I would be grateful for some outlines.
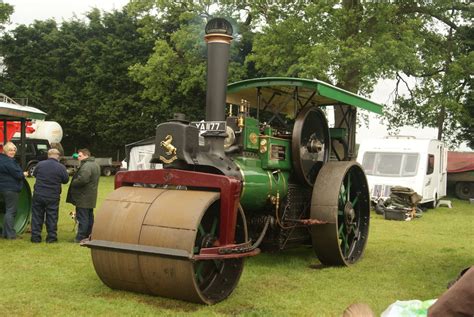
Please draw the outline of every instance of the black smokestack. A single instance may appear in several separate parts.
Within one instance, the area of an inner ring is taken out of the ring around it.
[[[205,30],[206,34],[205,39],[208,45],[207,85],[206,104],[206,121],[225,121],[225,108],[226,92],[228,68],[230,45],[233,38],[232,36],[233,30],[231,24],[226,20],[222,18],[213,18],[207,24]]]

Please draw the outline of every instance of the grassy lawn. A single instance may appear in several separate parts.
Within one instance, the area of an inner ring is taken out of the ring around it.
[[[29,243],[30,233],[23,234],[23,239],[14,241],[0,240],[0,314],[6,316],[119,316],[170,315],[222,316],[229,315],[260,316],[340,316],[345,307],[354,302],[366,302],[378,315],[395,300],[426,299],[437,298],[446,288],[447,282],[453,279],[461,269],[474,264],[474,206],[451,197],[453,209],[442,207],[426,212],[422,218],[407,222],[384,220],[382,216],[372,214],[369,239],[364,258],[357,264],[348,268],[322,268],[310,248],[301,248],[277,254],[264,254],[248,259],[240,282],[233,294],[226,300],[214,306],[204,306],[168,299],[112,290],[101,283],[93,268],[89,250],[72,243],[74,236],[73,223],[68,214],[74,207],[64,202],[67,190],[65,185],[62,197],[57,245]],[[113,177],[102,177],[99,190],[99,204],[113,188]]]

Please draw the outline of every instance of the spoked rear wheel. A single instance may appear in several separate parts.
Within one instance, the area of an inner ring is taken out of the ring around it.
[[[311,218],[327,222],[326,224],[311,226],[311,232],[313,247],[320,261],[326,265],[349,265],[356,262],[362,255],[367,241],[370,215],[370,199],[366,177],[360,165],[354,162],[329,162],[324,165],[320,171],[314,186],[311,205]]]

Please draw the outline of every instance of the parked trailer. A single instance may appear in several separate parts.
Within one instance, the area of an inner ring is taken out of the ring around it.
[[[113,175],[118,171],[119,171],[121,167],[121,163],[112,161],[112,158],[108,157],[109,158],[95,158],[95,162],[100,166],[102,176],[109,176]],[[73,156],[64,156],[60,158],[60,162],[65,165],[67,169],[69,174],[73,174],[80,166],[80,162]]]
[[[448,185],[454,186],[455,193],[458,198],[466,200],[474,197],[474,152],[459,152],[449,151],[448,154],[447,175],[447,179]]]
[[[391,186],[401,186],[411,188],[423,197],[420,203],[436,209],[437,200],[446,195],[447,173],[447,152],[442,141],[430,139],[417,139],[411,136],[389,136],[382,139],[366,139],[360,143],[357,160],[363,167],[367,176],[371,195],[371,200],[375,203],[382,199],[387,199],[390,195]]]

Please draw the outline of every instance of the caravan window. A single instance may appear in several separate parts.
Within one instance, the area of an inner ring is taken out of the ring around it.
[[[399,176],[400,172],[403,155],[398,153],[377,153],[376,166],[375,175],[391,176]]]
[[[417,168],[418,164],[418,154],[405,154],[405,162],[403,172],[403,176],[409,176],[416,175]]]
[[[427,170],[426,174],[429,175],[433,173],[434,169],[434,164],[435,166],[434,159],[435,161],[434,155],[430,154],[429,153],[428,158]]]
[[[373,152],[364,153],[362,165],[367,175],[385,176],[392,177],[412,176],[416,175],[418,165],[419,155],[415,153],[395,153]]]
[[[374,171],[375,153],[368,152],[364,154],[362,164],[366,174],[372,174]]]

